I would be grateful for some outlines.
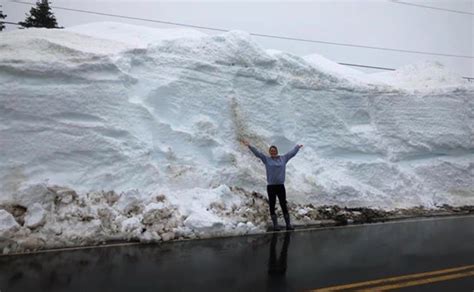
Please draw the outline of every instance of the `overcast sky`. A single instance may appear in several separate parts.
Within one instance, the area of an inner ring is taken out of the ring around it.
[[[71,8],[114,14],[227,29],[236,29],[254,33],[265,34],[330,42],[342,43],[468,56],[472,58],[451,57],[406,53],[314,43],[257,37],[253,38],[264,47],[286,51],[300,55],[317,53],[337,62],[350,63],[394,68],[423,60],[434,60],[442,63],[454,71],[464,76],[474,77],[474,0],[417,1],[413,0],[400,1],[409,4],[418,4],[447,10],[442,10],[397,3],[387,0],[365,0],[285,2],[263,1],[258,2],[244,1],[155,1],[151,0],[125,1],[99,0],[94,1],[62,0],[53,0],[51,6]],[[170,28],[176,26],[68,11],[55,8],[54,12],[60,25],[66,27],[85,23],[101,21],[114,21],[161,28]],[[6,21],[14,22],[23,21],[31,6],[6,0],[2,0],[3,12],[8,15]],[[17,30],[15,26],[7,24],[7,30]],[[218,33],[213,31],[201,30],[210,34]],[[21,0],[26,2],[35,3],[31,0]]]

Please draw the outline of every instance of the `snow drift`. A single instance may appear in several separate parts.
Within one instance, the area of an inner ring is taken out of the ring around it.
[[[433,208],[442,204],[474,205],[473,85],[446,70],[438,63],[421,63],[383,74],[367,74],[341,66],[318,55],[302,57],[260,47],[246,33],[235,31],[212,36],[188,30],[162,30],[112,23],[98,23],[62,30],[31,29],[4,33],[0,36],[0,158],[0,234],[8,242],[7,253],[13,241],[23,246],[61,246],[84,242],[131,238],[154,240],[256,232],[264,228],[266,216],[264,166],[237,140],[245,138],[264,152],[270,144],[278,145],[281,153],[298,143],[306,145],[287,167],[287,185],[288,200],[293,209],[329,204],[390,209],[418,206]]]

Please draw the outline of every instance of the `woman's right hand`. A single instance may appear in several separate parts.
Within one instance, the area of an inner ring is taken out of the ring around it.
[[[245,146],[249,146],[250,145],[248,141],[242,139],[241,141]]]

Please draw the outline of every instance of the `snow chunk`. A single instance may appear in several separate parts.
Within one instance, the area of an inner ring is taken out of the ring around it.
[[[224,226],[224,221],[219,217],[213,214],[209,213],[194,213],[188,216],[184,222],[184,225],[189,228],[194,230],[195,232],[202,233],[214,233],[223,230]]]
[[[121,231],[124,233],[130,234],[128,235],[131,236],[138,236],[141,232],[143,226],[142,225],[140,222],[140,219],[136,217],[132,217],[122,221]]]
[[[10,233],[17,231],[20,227],[20,226],[15,220],[13,216],[13,215],[2,209],[1,211],[0,209],[0,237],[8,237],[12,234]]]
[[[168,232],[163,234],[162,233],[161,237],[163,241],[167,241],[171,240],[175,238],[175,233],[173,232]]]
[[[44,224],[46,220],[46,212],[43,208],[40,203],[36,203],[29,207],[28,209],[25,216],[25,226],[31,229],[44,225]]]
[[[143,212],[143,218],[142,222],[145,224],[152,224],[170,216],[171,215],[173,210],[168,206],[166,206],[163,202],[160,202],[156,203],[151,203],[146,206]]]
[[[66,204],[70,204],[73,200],[77,198],[77,193],[73,190],[69,188],[65,187],[61,187],[57,186],[48,188],[56,193],[56,200],[59,202]]]
[[[138,191],[136,190],[131,190],[124,193],[122,193],[120,198],[117,202],[115,206],[117,210],[118,210],[124,214],[135,212],[138,212],[142,206],[140,195]]]
[[[28,208],[36,203],[38,203],[43,206],[48,207],[53,204],[56,196],[54,192],[53,192],[44,184],[33,184],[31,185],[27,185],[21,189],[17,193],[13,195],[13,202],[24,207]]]
[[[162,239],[160,235],[155,231],[150,231],[148,230],[141,234],[139,238],[141,242],[149,243],[154,242],[156,242]]]

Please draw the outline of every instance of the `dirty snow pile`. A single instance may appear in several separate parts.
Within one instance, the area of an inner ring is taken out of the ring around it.
[[[277,145],[282,153],[288,151],[298,142],[305,145],[287,166],[287,194],[293,215],[306,214],[309,206],[332,205],[391,209],[421,206],[432,208],[442,205],[473,205],[474,201],[473,85],[446,70],[440,64],[427,62],[413,65],[389,73],[367,74],[344,67],[317,55],[302,57],[279,51],[262,49],[247,33],[235,31],[212,36],[191,30],[157,29],[114,23],[97,23],[61,30],[32,29],[1,33],[0,40],[0,234],[3,252],[32,248],[63,246],[129,239],[152,241],[262,232],[267,220],[264,166],[237,140],[246,139],[264,152],[271,143]]]

